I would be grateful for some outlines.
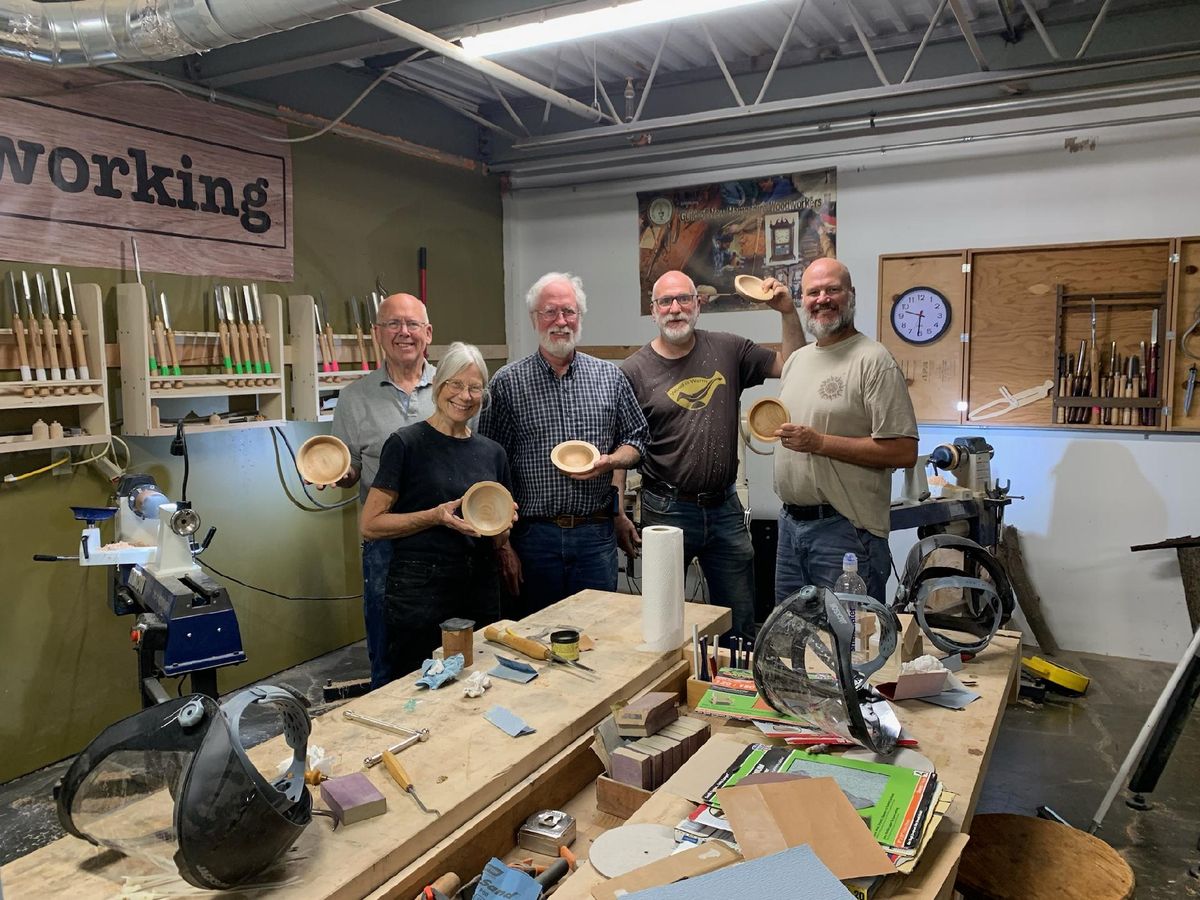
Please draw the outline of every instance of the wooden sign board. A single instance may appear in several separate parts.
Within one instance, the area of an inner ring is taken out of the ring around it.
[[[291,163],[289,145],[270,140],[286,137],[286,128],[279,122],[181,96],[157,86],[121,79],[97,70],[59,72],[6,62],[0,64],[0,77],[7,99],[0,99],[0,245],[3,257],[41,263],[133,269],[131,238],[136,238],[142,270],[290,282],[293,273]]]

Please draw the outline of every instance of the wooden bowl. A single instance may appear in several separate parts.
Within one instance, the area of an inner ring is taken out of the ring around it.
[[[753,436],[764,442],[773,442],[778,440],[774,433],[778,428],[790,420],[789,414],[785,406],[778,400],[774,398],[762,398],[753,404],[747,416],[748,425]]]
[[[551,461],[560,471],[569,474],[586,472],[590,470],[601,455],[597,447],[588,442],[575,440],[561,443],[552,449],[551,456]]]
[[[296,466],[302,477],[308,482],[318,485],[332,485],[346,475],[351,466],[351,456],[348,447],[337,437],[330,435],[315,435],[302,444],[296,454]]]
[[[761,303],[770,301],[774,294],[763,289],[763,279],[750,275],[738,275],[734,280],[735,291],[742,297],[751,301]]]
[[[486,481],[473,484],[464,496],[461,506],[462,517],[482,536],[492,536],[502,533],[510,527],[514,515],[512,495],[504,485],[495,482]]]

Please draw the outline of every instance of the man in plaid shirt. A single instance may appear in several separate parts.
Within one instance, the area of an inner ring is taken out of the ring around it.
[[[540,344],[538,352],[499,369],[488,388],[491,395],[481,414],[479,432],[503,445],[509,458],[520,517],[509,542],[500,552],[500,569],[507,591],[520,598],[521,609],[512,611],[514,619],[522,617],[584,589],[616,590],[617,557],[613,518],[619,499],[613,486],[612,471],[636,467],[648,441],[648,426],[629,382],[615,365],[577,351],[587,299],[580,279],[568,273],[551,272],[536,281],[525,297]],[[551,449],[567,440],[589,441],[602,452],[591,470],[567,476],[551,463]]]

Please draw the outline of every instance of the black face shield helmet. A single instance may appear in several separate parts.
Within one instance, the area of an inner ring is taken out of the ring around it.
[[[303,781],[310,721],[303,702],[287,690],[263,684],[241,691],[221,704],[200,694],[155,705],[108,727],[78,755],[55,790],[59,821],[68,832],[82,839],[163,865],[173,862],[180,875],[195,887],[221,890],[245,884],[266,872],[297,839],[311,819],[312,801]],[[294,756],[284,775],[272,782],[267,780],[247,757],[238,732],[242,713],[253,704],[271,704],[282,716],[284,737]]]
[[[899,736],[899,724],[892,715],[881,719],[874,704],[882,699],[866,684],[866,678],[880,668],[896,648],[898,624],[895,614],[869,596],[841,595],[809,585],[794,593],[776,607],[758,633],[752,658],[754,681],[762,697],[779,713],[798,716],[822,728],[884,755],[893,751]],[[853,629],[847,606],[878,616],[880,628],[879,653],[867,663],[854,664],[851,657]]]
[[[997,630],[1010,619],[1015,605],[1014,593],[1006,572],[997,559],[978,543],[963,537],[947,534],[936,534],[922,539],[910,549],[892,607],[896,613],[913,612],[924,633],[938,649],[948,654],[963,653],[977,654],[986,647]],[[963,554],[962,567],[946,565],[930,559],[936,550],[953,550]],[[988,575],[987,579],[974,574],[981,570]]]

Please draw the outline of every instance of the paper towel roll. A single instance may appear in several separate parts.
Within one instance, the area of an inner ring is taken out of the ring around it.
[[[656,525],[643,528],[642,536],[642,621],[643,649],[661,651],[681,648],[684,641],[684,594],[683,531],[677,527]]]

